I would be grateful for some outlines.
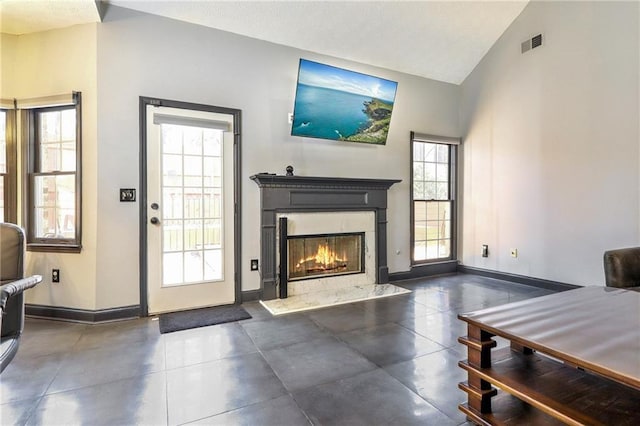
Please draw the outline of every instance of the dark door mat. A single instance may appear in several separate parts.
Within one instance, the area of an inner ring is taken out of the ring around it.
[[[240,306],[233,305],[215,307],[163,314],[159,315],[159,325],[160,333],[167,333],[194,328],[202,327],[252,318],[250,314]]]

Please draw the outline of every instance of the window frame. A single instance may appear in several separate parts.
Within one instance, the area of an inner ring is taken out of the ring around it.
[[[82,120],[81,97],[80,92],[73,92],[73,103],[40,106],[22,110],[23,130],[25,136],[24,153],[25,164],[24,183],[25,181],[24,200],[25,212],[23,216],[26,225],[27,245],[27,251],[80,253],[82,247],[81,243],[82,229],[82,148]],[[35,178],[39,176],[63,176],[65,175],[73,175],[75,180],[75,236],[71,238],[44,238],[35,236]],[[76,109],[76,127],[75,172],[65,171],[41,172],[39,159],[40,153],[40,142],[38,114],[42,112]]]
[[[453,261],[457,261],[457,231],[458,225],[457,204],[457,178],[458,148],[460,144],[460,138],[456,138],[415,133],[411,131],[410,138],[410,251],[410,264],[412,267]],[[423,202],[430,201],[439,202],[446,201],[450,202],[450,230],[449,241],[450,245],[449,256],[432,259],[416,259],[415,254],[416,242],[415,237],[415,228],[416,224],[415,215],[415,210],[416,202]],[[414,142],[437,144],[448,146],[448,199],[414,199]]]
[[[6,114],[6,130],[5,135],[6,147],[6,165],[7,169],[5,173],[0,174],[3,180],[4,194],[4,216],[0,222],[4,222],[17,224],[18,215],[17,208],[17,119],[17,115],[15,109],[5,108],[1,108]]]

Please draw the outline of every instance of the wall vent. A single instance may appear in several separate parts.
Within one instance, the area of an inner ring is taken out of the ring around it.
[[[542,45],[542,34],[538,34],[531,39],[532,45],[532,49],[533,49]]]
[[[530,50],[540,46],[542,45],[542,34],[538,34],[532,38],[525,41],[521,43],[521,53],[524,53]]]

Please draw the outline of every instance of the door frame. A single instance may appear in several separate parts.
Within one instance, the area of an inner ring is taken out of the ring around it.
[[[146,110],[149,105],[210,112],[231,115],[233,116],[233,131],[234,141],[233,145],[234,207],[234,272],[233,276],[234,282],[235,304],[241,303],[241,174],[241,110],[187,102],[140,96],[139,101],[139,122],[140,142],[139,151],[140,155],[139,162],[139,220],[140,246],[139,251],[140,297],[140,316],[148,316],[148,279],[147,220],[147,117]]]

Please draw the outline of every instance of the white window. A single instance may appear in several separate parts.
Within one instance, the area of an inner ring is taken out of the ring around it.
[[[458,140],[449,138],[412,134],[412,198],[412,233],[412,264],[455,259],[455,240],[454,236],[455,224],[455,159]]]
[[[71,104],[24,109],[23,115],[28,131],[28,146],[27,167],[29,175],[27,205],[27,223],[28,249],[46,251],[79,251],[81,246],[81,213],[81,179],[80,172],[81,120],[80,93],[74,93]]]
[[[9,222],[16,223],[17,219],[16,186],[16,158],[15,127],[15,111],[13,108],[13,101],[3,101],[0,104],[0,222]]]

